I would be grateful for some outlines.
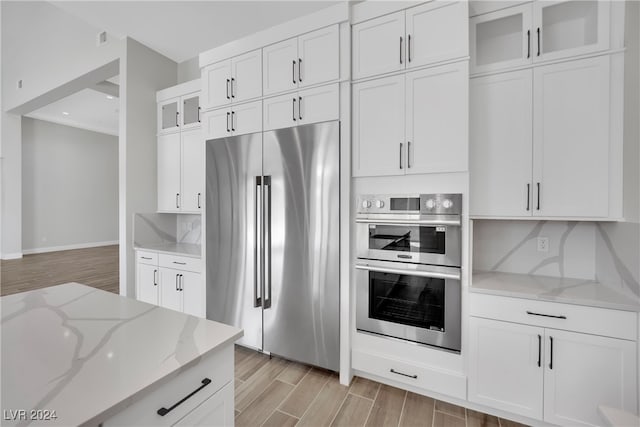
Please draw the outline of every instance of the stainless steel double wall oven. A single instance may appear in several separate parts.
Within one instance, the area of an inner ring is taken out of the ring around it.
[[[443,348],[454,351],[460,351],[461,323],[461,227],[462,199],[461,194],[422,194],[418,195],[364,195],[358,198],[358,213],[356,217],[357,237],[357,263],[356,326],[358,330]]]

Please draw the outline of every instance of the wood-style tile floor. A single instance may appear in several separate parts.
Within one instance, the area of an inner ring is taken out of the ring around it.
[[[119,268],[118,245],[27,255],[21,259],[0,261],[0,295],[2,296],[51,286],[69,282],[77,282],[115,293],[119,293]]]
[[[235,347],[235,419],[237,427],[252,426],[372,426],[397,427],[401,426],[502,427],[517,427],[521,424],[484,414],[403,390],[356,377],[348,387],[339,384],[338,376],[334,373],[258,353],[240,346]]]

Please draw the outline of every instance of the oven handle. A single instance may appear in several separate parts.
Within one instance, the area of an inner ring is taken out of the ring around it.
[[[436,220],[423,219],[421,220],[407,220],[375,219],[371,219],[357,218],[356,223],[374,224],[395,225],[431,225],[436,226],[440,225],[445,226],[461,226],[461,220],[442,220],[444,219]]]
[[[415,270],[404,269],[400,269],[385,267],[376,267],[367,265],[355,264],[356,269],[377,272],[396,274],[417,276],[422,277],[441,279],[460,280],[460,275],[458,274],[431,272]]]

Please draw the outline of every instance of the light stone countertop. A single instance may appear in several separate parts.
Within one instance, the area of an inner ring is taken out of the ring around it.
[[[145,250],[174,255],[179,255],[197,258],[201,258],[201,246],[197,244],[181,243],[158,243],[154,244],[138,244],[134,246],[134,250]]]
[[[3,425],[64,425],[97,424],[114,415],[138,399],[161,386],[184,370],[197,364],[206,355],[233,343],[244,334],[241,329],[148,304],[76,283],[66,284],[0,297],[2,346],[1,351]],[[5,419],[8,411],[26,410],[28,415],[31,409],[56,410],[57,419],[53,421],[9,421]]]
[[[595,281],[509,273],[495,272],[474,272],[472,276],[472,285],[469,290],[474,292],[529,299],[622,310],[640,312],[640,301],[624,295]]]

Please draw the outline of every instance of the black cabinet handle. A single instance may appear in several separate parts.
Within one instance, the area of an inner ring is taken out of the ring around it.
[[[201,386],[200,386],[192,392],[179,401],[173,405],[168,409],[164,407],[157,410],[157,415],[164,416],[183,403],[212,382],[209,378],[204,378],[201,382]]]
[[[296,84],[295,71],[296,66],[296,62],[297,61],[293,60],[292,69],[292,81],[294,85]]]
[[[157,286],[157,274],[158,270],[154,269],[153,281],[154,286]]]
[[[173,261],[174,264],[181,265],[186,265],[186,262],[181,262]]]
[[[400,39],[399,48],[399,58],[400,64],[403,64],[403,38],[401,35]]]
[[[197,113],[197,120],[200,124],[201,120],[200,115],[201,109],[201,108],[202,107],[198,106]]]
[[[407,144],[407,168],[411,168],[410,158],[411,152],[411,141],[408,141]]]
[[[180,285],[180,289],[178,290],[182,291],[184,290],[183,283],[183,274],[178,275],[180,276],[180,280],[179,281]]]
[[[399,148],[399,168],[402,169],[403,169],[402,160],[402,153],[403,143],[400,143]]]
[[[227,99],[230,99],[230,90],[229,88],[230,84],[230,80],[228,79],[226,79],[226,95]]]
[[[541,340],[542,338],[540,334],[538,334],[538,359],[537,366],[540,367],[541,367]]]
[[[408,45],[407,48],[408,62],[411,62],[411,36],[410,34],[406,37],[408,37],[408,42],[407,40]]]
[[[153,259],[150,257],[146,257],[142,256],[141,259],[149,260]]]
[[[235,98],[235,93],[234,86],[235,78],[231,78],[231,84],[230,82],[231,90],[231,97],[234,98]]]
[[[530,209],[530,183],[527,183],[527,200],[526,211],[529,211]]]
[[[302,120],[303,118],[301,113],[302,103],[302,97],[299,97],[298,106],[298,116],[299,120]]]
[[[552,370],[553,368],[553,337],[550,336],[550,358],[549,369]]]
[[[229,112],[226,113],[227,117],[227,132],[230,132],[229,120],[230,116],[231,113]]]
[[[566,316],[562,315],[552,315],[539,313],[533,312],[527,310],[526,312],[529,316],[530,315],[545,317],[561,319],[567,319]]]
[[[176,127],[179,127],[179,112],[176,112]]]
[[[179,205],[179,193],[176,193],[176,208],[177,208],[181,207]]]
[[[300,57],[298,60],[298,81],[301,82],[303,81],[302,78],[301,68],[302,64],[302,60]]]
[[[231,114],[231,130],[233,131],[237,130],[235,128],[235,111],[232,111]]]
[[[540,56],[541,52],[540,41],[540,29],[538,26],[537,31],[537,46],[538,44],[537,56]]]
[[[527,33],[527,58],[530,58],[530,30],[528,30]]]
[[[540,182],[538,182],[536,183],[537,187],[537,205],[536,210],[540,210]]]
[[[197,205],[198,209],[201,209],[201,193],[197,193]]]
[[[293,121],[297,121],[296,116],[295,110],[296,100],[297,99],[293,98],[292,109],[292,113]]]
[[[418,375],[414,374],[412,375],[404,373],[397,371],[392,368],[390,370],[391,374],[392,373],[403,376],[415,379],[419,378],[418,377]]]
[[[179,274],[176,274],[175,287],[176,291],[179,291],[179,287],[178,283],[179,279]]]

